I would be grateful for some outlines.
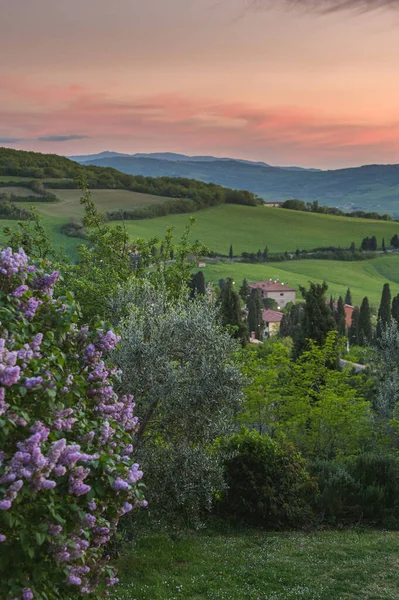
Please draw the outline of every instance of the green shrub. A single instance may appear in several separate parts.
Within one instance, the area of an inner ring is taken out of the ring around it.
[[[349,522],[364,520],[382,524],[399,525],[399,460],[397,456],[367,453],[355,457],[341,461],[322,461],[316,462],[309,466],[310,472],[317,478],[320,494],[315,505],[320,513],[327,519],[334,522],[338,520]]]
[[[227,489],[223,494],[221,505],[224,512],[243,522],[260,524],[267,527],[277,528],[302,524],[310,520],[312,516],[311,502],[315,502],[317,491],[317,485],[306,470],[304,459],[291,444],[273,441],[268,435],[262,435],[257,431],[244,428],[239,433],[220,442],[224,460],[224,466]]]

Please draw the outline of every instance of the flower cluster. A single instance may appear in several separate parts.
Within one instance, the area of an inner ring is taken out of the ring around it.
[[[65,589],[65,598],[75,594],[99,594],[118,581],[103,550],[116,528],[120,517],[137,507],[146,505],[140,481],[144,474],[133,460],[133,437],[138,425],[132,395],[118,397],[113,386],[120,372],[106,361],[106,354],[114,349],[120,338],[111,331],[95,330],[77,326],[78,315],[71,298],[53,298],[53,288],[59,277],[57,270],[48,275],[42,265],[32,265],[22,250],[16,253],[7,248],[0,255],[0,308],[8,317],[0,322],[0,581],[6,581],[5,598],[31,600]],[[54,558],[52,567],[47,566],[49,556]],[[45,573],[39,568],[45,564]]]

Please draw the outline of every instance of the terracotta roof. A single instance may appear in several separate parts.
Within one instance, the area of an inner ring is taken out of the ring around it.
[[[277,323],[282,321],[284,315],[280,312],[269,309],[263,309],[262,312],[262,316],[263,322],[273,323]]]
[[[262,282],[258,282],[250,285],[249,287],[254,289],[258,288],[267,291],[278,291],[295,292],[296,290],[292,288],[287,285],[277,281],[264,281]]]
[[[355,307],[348,304],[344,304],[345,317],[346,325],[349,329],[352,323],[352,318],[353,312]],[[338,301],[333,303],[335,310],[337,310],[338,305]],[[329,303],[328,300],[327,303]]]

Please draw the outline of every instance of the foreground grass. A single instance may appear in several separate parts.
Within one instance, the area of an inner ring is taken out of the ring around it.
[[[397,600],[399,586],[398,553],[399,533],[393,533],[376,531],[351,531],[342,532],[292,533],[271,533],[255,531],[234,532],[225,534],[206,532],[185,535],[174,541],[165,534],[156,535],[140,541],[131,553],[127,552],[120,560],[120,584],[110,597],[114,600],[201,600],[205,599],[234,600]]]

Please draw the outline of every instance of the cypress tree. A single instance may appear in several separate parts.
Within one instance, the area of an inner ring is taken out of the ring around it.
[[[370,241],[370,250],[372,251],[376,251],[377,249],[377,241],[376,236],[372,236],[371,240]]]
[[[393,320],[394,318],[399,325],[399,294],[393,298],[392,304],[392,308],[391,313]]]
[[[337,306],[337,310],[335,318],[339,335],[344,336],[346,332],[346,322],[344,306],[344,302],[341,296],[340,296],[338,300]]]
[[[355,244],[353,241],[350,245],[349,249],[351,252],[355,252],[356,248]]]
[[[240,288],[239,293],[240,296],[242,300],[246,303],[247,303],[248,297],[250,293],[250,288],[248,283],[246,279],[244,279]]]
[[[268,247],[266,246],[263,251],[263,260],[266,261],[268,259],[269,253]]]
[[[396,234],[391,238],[390,242],[391,246],[395,249],[399,248],[399,239],[398,234]]]
[[[223,325],[235,328],[234,329],[234,337],[241,340],[244,345],[248,340],[248,330],[246,325],[243,321],[241,313],[240,299],[238,293],[235,292],[233,288],[233,281],[231,278],[227,278],[223,283],[219,298],[219,302]]]
[[[378,315],[376,337],[379,338],[381,337],[382,331],[391,320],[391,298],[390,287],[388,283],[385,283],[383,287],[380,305]]]
[[[350,288],[348,288],[345,297],[345,304],[352,306],[352,299],[351,292]]]
[[[303,317],[301,325],[301,330],[294,342],[294,354],[297,358],[306,348],[307,344],[307,339],[312,339],[321,346],[325,341],[328,333],[332,330],[336,329],[336,323],[329,306],[326,301],[325,294],[328,288],[325,281],[323,284],[311,283],[308,290],[300,286],[300,290],[305,301],[303,309]]]
[[[196,295],[205,295],[206,290],[205,281],[204,275],[202,271],[200,271],[195,274],[192,275],[191,280],[189,284],[191,291],[190,295],[193,297]]]
[[[263,335],[262,303],[261,295],[259,289],[252,289],[249,297],[248,304],[248,327],[250,333],[255,332],[255,337],[258,339],[262,339]]]
[[[386,239],[382,238],[382,249],[385,254],[386,250],[385,240]]]
[[[360,308],[358,330],[358,340],[360,345],[366,345],[371,342],[372,338],[372,326],[371,321],[370,308],[369,304],[368,297],[364,297]]]
[[[331,312],[331,314],[334,318],[335,320],[335,311],[334,300],[332,295],[330,295],[329,307]]]
[[[359,345],[359,323],[360,311],[358,307],[355,307],[353,312],[352,314],[352,318],[351,325],[349,329],[349,340],[352,345]]]
[[[257,253],[257,260],[258,262],[262,262],[262,251],[259,249]]]
[[[231,243],[229,251],[229,259],[232,260],[233,258],[233,248]]]

